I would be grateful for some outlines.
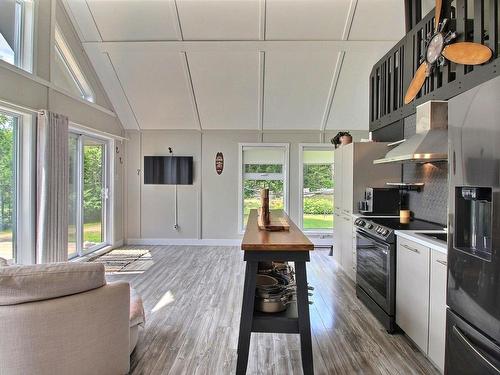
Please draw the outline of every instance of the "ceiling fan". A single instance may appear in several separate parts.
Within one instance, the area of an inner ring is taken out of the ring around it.
[[[437,66],[442,66],[448,60],[458,64],[471,65],[478,65],[487,62],[492,57],[492,52],[488,47],[478,43],[466,42],[459,42],[450,44],[457,36],[456,32],[449,31],[445,33],[447,23],[447,19],[439,22],[441,14],[442,0],[436,0],[435,11],[435,26],[434,33],[427,36],[425,54],[421,61],[421,64],[417,70],[409,86],[404,99],[405,104],[409,104],[417,95],[422,87],[426,79]]]

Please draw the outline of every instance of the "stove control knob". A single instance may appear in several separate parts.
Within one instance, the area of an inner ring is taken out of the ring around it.
[[[365,221],[360,219],[358,222],[358,225],[362,227],[364,227],[366,223]]]
[[[384,231],[383,229],[382,235],[387,236],[389,234],[389,230],[385,229]]]
[[[366,227],[369,229],[372,229],[373,228],[373,224],[369,223]]]

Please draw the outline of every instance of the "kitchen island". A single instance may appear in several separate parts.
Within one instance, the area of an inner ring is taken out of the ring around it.
[[[244,252],[244,259],[246,263],[245,278],[238,345],[237,375],[245,374],[247,369],[251,332],[284,333],[295,333],[300,334],[301,350],[303,373],[306,375],[313,374],[313,364],[309,309],[306,263],[310,260],[309,251],[314,250],[314,245],[290,219],[283,210],[272,210],[271,215],[279,215],[286,219],[290,226],[289,230],[272,232],[259,229],[257,221],[259,213],[255,209],[250,212],[241,248]],[[271,262],[274,261],[290,261],[295,263],[295,272],[297,295],[297,301],[292,303],[286,310],[280,313],[262,313],[255,311],[255,300],[256,278],[259,262]]]

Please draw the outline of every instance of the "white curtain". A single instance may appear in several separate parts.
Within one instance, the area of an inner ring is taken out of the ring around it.
[[[37,263],[59,262],[67,260],[68,232],[68,191],[69,175],[68,136],[68,117],[44,110],[39,112],[37,124],[37,212],[36,245]]]

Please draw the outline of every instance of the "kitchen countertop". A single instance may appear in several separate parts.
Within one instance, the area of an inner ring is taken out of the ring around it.
[[[395,233],[398,236],[415,242],[441,252],[447,255],[447,245],[445,242],[425,236],[424,236],[419,233],[443,233],[443,231],[429,230],[412,231],[410,230],[396,230]]]
[[[355,218],[392,218],[396,218],[400,216],[398,215],[371,215],[367,214],[367,215],[359,213],[352,213],[352,217]]]

